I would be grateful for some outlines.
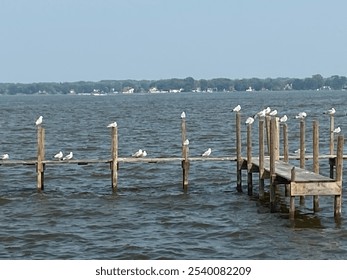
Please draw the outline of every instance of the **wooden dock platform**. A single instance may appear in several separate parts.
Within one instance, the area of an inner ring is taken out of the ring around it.
[[[239,154],[238,157],[240,162],[239,167],[239,171],[246,169],[248,173],[248,194],[252,195],[253,189],[252,173],[259,173],[259,196],[264,197],[264,179],[270,179],[270,203],[271,211],[275,211],[275,187],[280,184],[285,185],[290,197],[290,205],[289,212],[290,218],[294,218],[295,212],[295,197],[299,196],[302,202],[305,196],[313,196],[313,208],[316,212],[319,206],[318,196],[334,196],[334,215],[338,217],[341,213],[342,185],[343,148],[344,140],[343,136],[338,136],[337,149],[336,155],[324,156],[329,159],[330,169],[330,177],[319,174],[319,163],[318,122],[313,122],[313,139],[314,144],[312,157],[314,170],[311,171],[304,168],[306,159],[304,151],[300,153],[299,162],[300,160],[300,168],[288,162],[289,158],[288,153],[287,139],[284,139],[284,155],[280,161],[279,152],[279,127],[277,118],[272,118],[269,123],[270,128],[269,145],[269,156],[265,156],[264,149],[264,120],[259,121],[259,157],[253,157],[252,152],[251,127],[248,125],[247,136],[247,158],[242,158]],[[301,150],[305,151],[304,140],[305,136],[301,136]],[[301,132],[304,133],[305,122],[301,121]],[[284,136],[287,136],[286,126],[283,126]],[[242,174],[239,174],[240,179]]]

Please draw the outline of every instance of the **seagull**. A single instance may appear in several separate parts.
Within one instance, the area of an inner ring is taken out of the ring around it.
[[[55,159],[61,160],[63,158],[63,154],[61,150],[60,152],[55,155],[54,156]]]
[[[249,125],[253,124],[254,120],[254,118],[253,117],[249,117],[245,120],[247,121],[244,123]]]
[[[73,158],[73,154],[71,151],[69,154],[64,157],[63,156],[63,160],[69,160]]]
[[[280,122],[283,123],[287,121],[288,119],[287,115],[285,115],[280,118]]]
[[[183,144],[184,146],[188,146],[189,145],[189,141],[190,140],[186,139]]]
[[[332,108],[330,109],[323,113],[323,114],[334,115],[336,112],[335,108]]]
[[[137,157],[135,158],[141,157],[143,153],[142,149],[139,149],[138,151],[133,154],[132,153],[132,157]]]
[[[1,158],[3,160],[9,159],[9,155],[6,153],[7,154],[3,154]]]
[[[270,107],[266,107],[268,108],[264,109],[266,115],[270,113],[271,112],[271,108]]]
[[[41,125],[43,120],[43,116],[40,116],[36,121],[35,123],[37,127],[38,126]]]
[[[203,157],[208,157],[211,153],[211,148],[207,148],[209,149],[203,153],[202,156]]]
[[[334,129],[333,132],[334,133],[340,133],[341,132],[341,128],[339,127],[338,127]]]
[[[107,125],[108,128],[117,127],[117,122],[112,122],[114,123],[110,123],[109,125]]]
[[[307,116],[306,112],[300,112],[299,114],[294,117],[297,119],[305,119]]]
[[[186,116],[185,112],[182,112],[181,114],[181,118],[184,119],[186,118]]]
[[[271,112],[271,111],[270,107],[268,107],[264,109],[257,113],[255,116],[255,117],[259,116],[257,117],[264,117]]]
[[[241,110],[241,106],[239,105],[237,105],[233,110],[233,112],[239,112]]]
[[[146,157],[147,156],[147,152],[144,150],[141,155],[140,157]]]
[[[273,110],[268,114],[271,116],[276,116],[278,112],[276,109],[274,110]]]

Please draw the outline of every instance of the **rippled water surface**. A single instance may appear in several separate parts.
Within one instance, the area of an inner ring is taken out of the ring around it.
[[[41,192],[36,191],[36,174],[34,166],[0,166],[0,259],[345,259],[347,255],[346,227],[346,196],[344,191],[343,198],[342,218],[336,221],[333,216],[333,197],[320,197],[320,212],[312,212],[312,199],[307,196],[305,205],[298,205],[295,222],[288,219],[288,200],[281,185],[278,190],[278,205],[276,213],[269,213],[268,198],[261,202],[257,197],[257,179],[253,196],[248,196],[245,184],[243,194],[236,191],[236,162],[191,162],[188,192],[182,190],[182,171],[180,162],[158,163],[120,163],[117,192],[112,192],[109,165],[102,164],[77,165],[73,164],[47,165],[45,172],[45,190]],[[277,109],[281,115],[288,114],[289,145],[292,152],[299,148],[299,122],[293,118],[299,111],[306,111],[308,115],[306,126],[307,153],[311,152],[312,120],[318,120],[320,128],[320,152],[325,153],[329,147],[329,118],[322,112],[332,107],[336,107],[335,125],[347,130],[347,92],[273,92],[243,93],[128,95],[106,96],[0,96],[0,154],[9,153],[11,159],[35,159],[37,148],[35,121],[40,114],[44,118],[46,159],[50,158],[61,149],[65,153],[73,151],[75,159],[110,159],[111,136],[107,124],[118,121],[119,157],[127,157],[140,148],[145,149],[150,157],[181,157],[180,113],[185,110],[187,117],[187,136],[190,142],[190,155],[196,157],[211,146],[214,157],[235,156],[235,117],[230,110],[238,104],[242,105],[242,142],[246,142],[246,127],[243,120],[267,106]],[[321,161],[321,174],[329,175],[327,162]],[[257,123],[255,123],[253,140],[256,148]],[[312,163],[307,160],[307,168]]]

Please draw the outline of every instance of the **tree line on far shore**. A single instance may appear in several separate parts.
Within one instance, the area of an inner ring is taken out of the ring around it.
[[[142,93],[149,92],[153,93],[160,92],[201,92],[224,91],[255,91],[268,90],[272,91],[293,90],[338,90],[347,89],[347,77],[335,75],[328,78],[323,78],[319,73],[310,77],[301,79],[297,78],[270,78],[262,79],[258,78],[232,79],[225,78],[205,79],[194,80],[191,76],[183,79],[176,78],[156,80],[104,80],[95,82],[89,81],[63,82],[18,83],[0,83],[0,94],[14,95],[15,94],[57,94],[108,93]]]

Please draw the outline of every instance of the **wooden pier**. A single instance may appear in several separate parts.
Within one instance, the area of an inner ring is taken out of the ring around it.
[[[259,197],[264,198],[264,180],[269,178],[270,184],[270,205],[271,211],[275,212],[275,192],[277,185],[282,184],[286,187],[287,192],[290,197],[290,203],[289,214],[290,218],[294,218],[295,212],[295,197],[300,196],[300,203],[304,203],[305,196],[313,196],[313,209],[317,212],[319,205],[319,196],[334,196],[334,216],[340,216],[342,208],[342,198],[343,152],[344,136],[338,136],[337,147],[337,151],[335,155],[332,148],[334,144],[330,144],[330,155],[319,157],[319,145],[318,122],[313,121],[313,171],[305,169],[305,162],[307,158],[305,155],[305,120],[300,120],[300,155],[299,159],[300,163],[299,167],[289,163],[287,124],[282,124],[283,131],[284,155],[280,158],[279,149],[279,143],[280,133],[278,118],[267,116],[265,119],[259,120],[259,155],[253,158],[252,151],[251,124],[247,128],[247,157],[242,159],[241,155],[236,156],[240,161],[238,168],[238,178],[241,178],[241,170],[247,170],[247,176],[248,194],[252,196],[253,190],[253,173],[259,173]],[[319,174],[319,158],[328,158],[330,166],[330,178]],[[265,156],[264,137],[264,130],[269,137],[268,148],[268,155]],[[241,189],[241,182],[238,181],[238,189]],[[331,122],[333,125],[333,116],[331,116]],[[264,129],[266,123],[268,129]],[[333,136],[330,141],[333,143]],[[241,119],[238,116],[237,121]]]
[[[98,164],[105,164],[109,166],[111,175],[111,187],[114,192],[118,187],[118,173],[122,163],[163,163],[174,162],[181,163],[182,173],[182,187],[184,191],[188,191],[190,162],[211,161],[236,162],[236,188],[239,192],[243,192],[242,183],[242,170],[247,170],[247,187],[249,196],[253,194],[253,173],[258,173],[259,179],[259,198],[264,198],[265,188],[265,178],[270,180],[270,207],[272,212],[276,209],[275,192],[277,185],[283,184],[290,199],[289,216],[294,219],[295,211],[295,198],[300,196],[300,202],[304,204],[304,197],[313,196],[313,208],[316,212],[319,207],[319,195],[334,196],[334,216],[340,216],[342,205],[341,201],[342,191],[343,147],[344,140],[343,136],[338,136],[336,154],[334,150],[334,136],[333,132],[334,117],[330,115],[330,144],[329,148],[330,154],[326,155],[319,155],[319,142],[318,121],[313,121],[313,156],[305,155],[305,120],[300,121],[300,152],[299,156],[290,157],[288,150],[288,133],[286,124],[279,124],[278,118],[268,116],[259,120],[258,131],[259,140],[258,155],[252,155],[252,125],[247,124],[247,139],[246,156],[242,155],[241,122],[241,113],[236,112],[236,155],[221,157],[189,157],[189,142],[186,134],[186,120],[185,115],[181,115],[182,149],[182,156],[157,158],[145,157],[119,157],[118,150],[118,127],[111,127],[111,150],[110,157],[106,159],[81,159],[59,160],[46,160],[45,155],[45,129],[42,125],[37,127],[37,158],[33,160],[0,160],[0,166],[10,166],[27,165],[36,167],[37,179],[37,190],[44,190],[44,175],[47,165],[58,165],[75,164],[79,165]],[[319,159],[328,160],[330,168],[330,178],[319,174]],[[305,170],[305,162],[309,159],[313,159],[313,171]],[[280,155],[280,131],[283,131],[283,155]],[[290,159],[299,161],[299,167],[289,163]]]

